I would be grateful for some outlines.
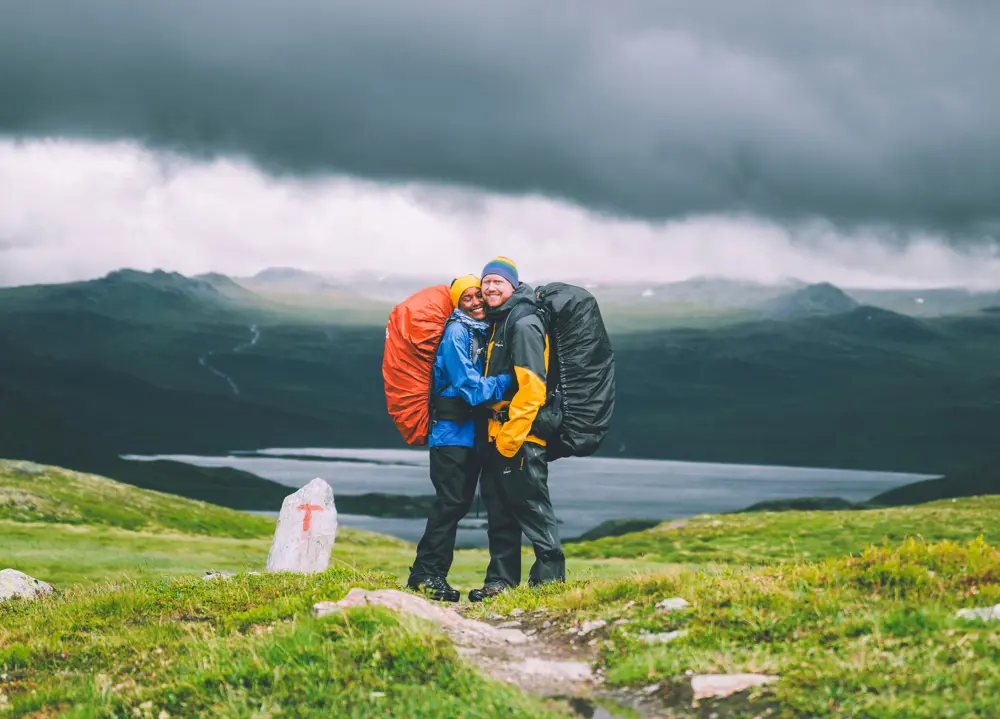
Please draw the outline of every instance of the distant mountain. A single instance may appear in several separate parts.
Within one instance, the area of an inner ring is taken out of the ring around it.
[[[204,275],[192,278],[176,273],[159,270],[148,272],[124,269],[114,271],[99,279],[55,285],[35,285],[0,289],[0,308],[20,307],[29,312],[88,312],[114,318],[134,318],[152,315],[192,320],[214,311],[230,311],[255,302],[261,299],[223,275]]]
[[[849,296],[844,291],[829,283],[819,283],[806,286],[763,303],[761,309],[763,315],[770,318],[786,320],[821,315],[833,315],[851,312],[859,306],[858,302]]]
[[[246,287],[261,289],[279,289],[303,291],[327,291],[333,289],[342,289],[339,285],[323,275],[288,267],[272,267],[261,271],[252,277],[239,279],[240,284]]]
[[[174,274],[123,271],[87,283],[0,289],[0,456],[57,462],[163,488],[177,468],[123,470],[120,454],[213,453],[270,446],[399,447],[403,444],[386,413],[381,374],[385,314],[381,308],[365,316],[344,300],[306,307],[274,303],[214,275],[189,278]],[[1000,415],[1000,313],[982,312],[951,317],[917,319],[867,305],[843,313],[812,315],[797,319],[731,322],[701,329],[611,330],[619,373],[615,419],[600,454],[700,461],[880,469],[942,474],[995,455]],[[183,486],[189,491],[203,480],[193,476]]]
[[[986,308],[1000,304],[1000,291],[975,291],[962,288],[925,288],[908,290],[864,289],[851,289],[849,294],[863,304],[871,305],[908,315],[920,317],[937,317],[976,312]]]
[[[940,333],[927,321],[871,306],[859,306],[852,310],[831,315],[825,319],[827,327],[850,333],[856,336],[865,336],[888,341],[919,342],[941,338]]]
[[[707,306],[719,309],[736,309],[749,308],[802,286],[800,282],[790,281],[773,285],[711,277],[699,277],[677,282],[661,283],[650,282],[600,283],[575,282],[587,286],[601,304],[648,306],[676,303]]]

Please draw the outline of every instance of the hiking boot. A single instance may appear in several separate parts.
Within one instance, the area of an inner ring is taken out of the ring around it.
[[[451,587],[444,577],[435,576],[418,579],[410,578],[407,585],[412,590],[419,593],[427,595],[431,599],[435,601],[452,602],[458,602],[461,596],[460,592]]]
[[[469,594],[469,600],[472,602],[481,602],[486,599],[497,596],[508,589],[508,585],[502,581],[484,583],[483,588],[471,590]]]

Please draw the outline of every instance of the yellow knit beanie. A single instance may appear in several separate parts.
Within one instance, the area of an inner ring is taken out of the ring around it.
[[[464,292],[470,288],[475,287],[477,288],[481,286],[479,277],[475,275],[470,274],[458,278],[453,281],[450,287],[450,294],[453,306],[457,309],[461,297]]]

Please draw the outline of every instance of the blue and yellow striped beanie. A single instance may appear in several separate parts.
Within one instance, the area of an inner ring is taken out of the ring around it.
[[[502,256],[498,256],[486,264],[481,275],[483,277],[490,274],[498,275],[509,281],[514,288],[518,287],[519,283],[517,266],[513,261],[508,258]]]

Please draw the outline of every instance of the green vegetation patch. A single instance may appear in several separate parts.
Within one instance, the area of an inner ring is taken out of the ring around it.
[[[979,538],[967,543],[908,541],[867,548],[857,556],[758,568],[710,565],[698,570],[568,585],[535,592],[519,589],[476,612],[511,612],[516,606],[539,612],[560,628],[590,619],[604,619],[609,624],[587,636],[597,643],[608,684],[663,703],[674,717],[836,717],[914,719],[994,716],[1000,689],[1000,623],[957,619],[957,609],[1000,603],[1000,550]],[[691,676],[718,673],[761,673],[780,677],[776,683],[726,699],[693,701]],[[657,601],[673,597],[685,598],[691,606],[670,612],[656,608]],[[642,635],[663,635],[670,632],[683,632],[664,644],[648,643]]]
[[[902,541],[907,537],[922,537],[930,541],[950,540],[962,542],[983,535],[989,542],[1000,543],[1000,497],[989,496],[957,500],[946,500],[918,506],[855,511],[815,512],[794,511],[707,515],[665,523],[649,530],[567,546],[566,555],[578,559],[591,558],[631,557],[646,561],[683,564],[723,563],[758,564],[812,560],[861,552],[868,545]]]
[[[309,610],[315,601],[341,599],[351,587],[379,588],[393,585],[387,576],[340,569],[317,575],[272,574],[264,576],[239,575],[225,580],[170,580],[75,590],[38,602],[0,604],[0,694],[5,695],[6,717],[43,716],[97,717],[118,716],[177,717],[215,715],[226,717],[276,716],[407,717],[550,717],[540,705],[515,690],[484,680],[460,663],[451,643],[428,626],[376,607],[355,609],[316,621]]]
[[[0,460],[0,519],[22,522],[39,522],[84,525],[103,525],[131,530],[158,531],[166,530],[191,534],[243,538],[271,536],[274,530],[274,520],[164,493],[141,489],[101,477],[27,462]]]

